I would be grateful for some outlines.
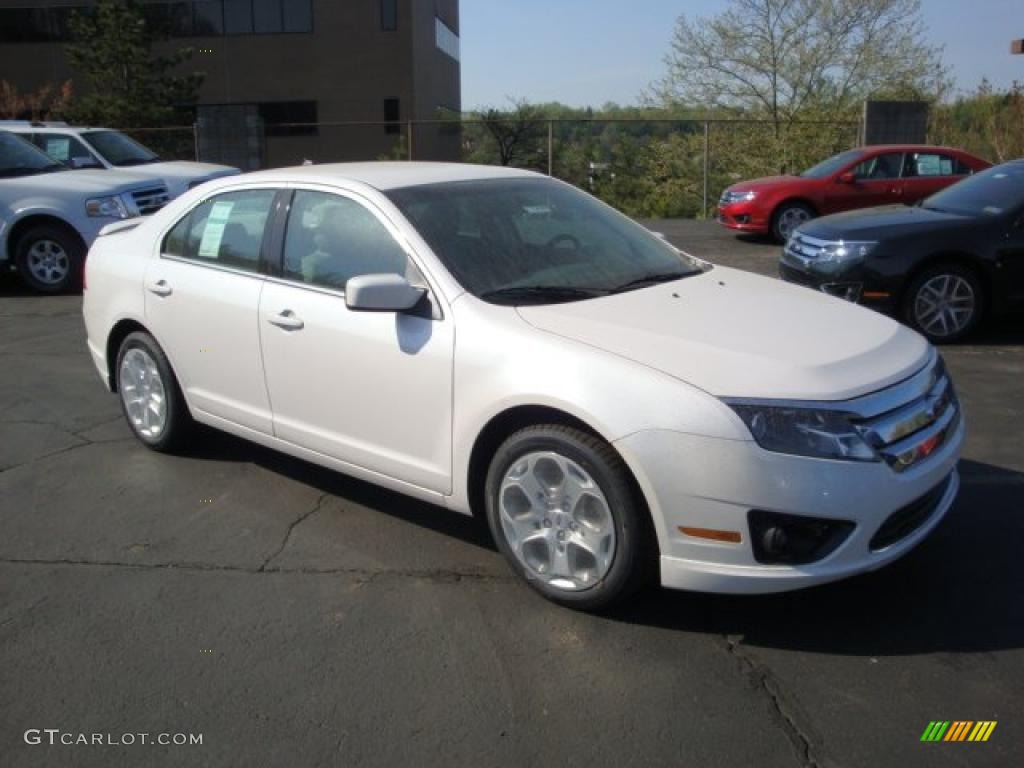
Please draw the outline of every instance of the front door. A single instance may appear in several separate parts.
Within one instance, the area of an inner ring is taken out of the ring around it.
[[[363,274],[394,273],[406,275],[413,283],[426,285],[387,221],[362,199],[328,192],[296,189],[288,216],[280,278],[268,280],[260,302],[260,330],[266,376],[276,437],[334,458],[439,493],[451,492],[451,431],[454,334],[451,318],[428,312],[417,314],[351,311],[346,306],[344,295],[347,279]]]
[[[902,185],[901,174],[903,158],[902,153],[883,153],[864,159],[851,169],[853,180],[847,183],[836,180],[826,198],[825,212],[832,212],[898,203],[902,202]]]
[[[251,189],[220,194],[196,206],[169,231],[161,243],[161,254],[148,265],[145,285],[146,313],[149,325],[171,363],[191,406],[205,413],[268,434],[272,431],[269,402],[263,376],[257,317],[264,276],[261,272],[262,244],[276,193],[275,189]]]

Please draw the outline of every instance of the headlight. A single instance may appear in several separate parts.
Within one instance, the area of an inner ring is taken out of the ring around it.
[[[124,219],[129,218],[130,215],[123,201],[120,196],[111,196],[107,197],[95,198],[86,201],[85,207],[88,216],[93,217],[100,217]]]
[[[864,440],[845,414],[826,410],[793,408],[781,406],[755,405],[729,403],[730,407],[737,413],[746,424],[757,443],[766,450],[782,453],[822,458],[862,461],[878,461],[878,456]]]
[[[739,202],[749,202],[755,199],[758,194],[754,191],[738,191],[726,190],[723,194],[721,200],[721,204],[731,204]]]
[[[821,272],[832,273],[836,272],[867,257],[878,244],[874,241],[839,241],[828,243],[820,248],[811,262],[811,266]]]

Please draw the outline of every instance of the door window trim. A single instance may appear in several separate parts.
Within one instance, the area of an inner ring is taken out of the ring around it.
[[[218,189],[213,195],[197,200],[160,230],[156,244],[157,258],[258,279],[267,279],[272,262],[272,238],[279,215],[279,207],[283,193],[287,191],[279,182],[270,184],[251,186],[235,186]],[[256,270],[248,270],[220,264],[215,261],[194,259],[165,252],[163,246],[170,232],[202,205],[224,195],[250,191],[271,191],[275,194],[264,230],[260,248],[260,255]]]
[[[430,310],[422,312],[422,316],[435,320],[444,320],[445,316],[435,281],[412,245],[391,218],[372,199],[353,190],[328,184],[306,183],[287,183],[288,201],[283,210],[277,212],[275,223],[275,232],[266,280],[270,282],[338,297],[344,299],[344,290],[283,277],[284,250],[287,232],[287,223],[290,215],[295,192],[301,191],[316,192],[343,197],[361,206],[369,212],[395,241],[423,279],[427,290],[426,305]],[[421,314],[411,310],[410,314]]]

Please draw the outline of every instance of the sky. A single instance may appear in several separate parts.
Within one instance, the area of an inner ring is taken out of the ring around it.
[[[599,106],[610,101],[625,105],[637,104],[644,89],[664,73],[664,57],[668,53],[675,20],[682,11],[696,17],[716,14],[728,5],[728,0],[460,0],[460,32],[462,52],[463,108],[469,110],[487,106],[506,107],[510,98],[535,102],[558,101],[574,106]],[[1024,10],[1022,0],[922,0],[923,17],[934,42],[945,47],[944,55],[959,88],[970,90],[986,75],[996,86],[1007,87],[1016,79],[1024,83],[1024,56],[1009,55],[1010,39],[1024,36]]]

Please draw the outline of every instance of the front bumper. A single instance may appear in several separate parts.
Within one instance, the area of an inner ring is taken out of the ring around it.
[[[747,201],[718,206],[717,219],[720,224],[733,230],[757,234],[766,234],[770,232],[770,213],[764,211],[757,205],[756,201]]]
[[[864,305],[873,309],[891,314],[896,310],[902,289],[902,279],[881,274],[864,263],[854,265],[840,272],[827,274],[812,270],[783,253],[779,263],[779,277],[785,281],[820,291]]]
[[[963,417],[938,451],[902,473],[894,472],[887,464],[837,461],[785,455],[762,450],[754,441],[732,441],[661,430],[642,431],[616,442],[616,446],[635,473],[646,497],[656,525],[661,553],[661,583],[669,588],[726,593],[768,593],[798,589],[874,570],[904,555],[932,531],[950,508],[958,490],[957,463],[964,434]],[[747,514],[754,509],[809,517],[853,521],[856,526],[842,544],[822,559],[802,566],[764,565],[757,562],[750,539]],[[944,483],[948,483],[932,509],[916,529],[883,548],[872,551],[871,540],[891,515],[923,497]],[[684,534],[680,528],[740,531],[740,542],[713,541]]]

